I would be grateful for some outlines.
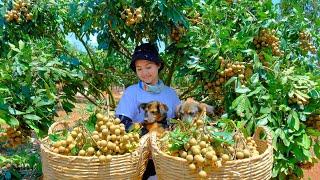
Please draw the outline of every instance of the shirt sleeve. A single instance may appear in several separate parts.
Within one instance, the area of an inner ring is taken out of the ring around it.
[[[119,116],[120,115],[125,116],[131,119],[135,116],[135,111],[137,108],[136,106],[135,108],[136,102],[136,97],[134,91],[133,91],[134,89],[129,87],[129,88],[126,89],[118,104],[117,108],[116,106],[115,114],[118,118]]]

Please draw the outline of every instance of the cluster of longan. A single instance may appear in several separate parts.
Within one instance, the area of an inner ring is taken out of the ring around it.
[[[294,104],[303,105],[303,106],[309,104],[309,97],[304,97],[296,93],[294,93],[290,96],[289,97],[288,103],[290,104]],[[307,92],[306,92],[307,90],[303,91],[307,94]]]
[[[174,26],[171,31],[171,35],[170,35],[172,40],[178,42],[185,33],[186,31],[184,27],[180,26]]]
[[[245,75],[246,63],[244,62],[237,62],[239,61],[234,62],[230,62],[226,63],[224,58],[220,56],[219,59],[221,63],[220,67],[221,69],[215,81],[213,82],[209,82],[203,87],[207,90],[215,92],[214,93],[214,98],[217,99],[223,100],[224,98],[223,87],[224,83],[228,81],[231,78],[235,76],[237,76],[240,80],[242,84],[245,84],[246,83],[245,79]]]
[[[189,17],[190,22],[194,25],[197,25],[202,22],[202,19],[199,12],[195,11],[197,12],[194,12],[194,15]]]
[[[314,127],[312,128],[319,130],[320,132],[320,115],[312,115],[307,119],[306,124],[310,127]]]
[[[23,131],[19,128],[8,127],[7,129],[6,127],[4,132],[0,132],[0,142],[5,142],[4,147],[16,148],[18,146],[24,143],[28,138],[26,135],[25,137]]]
[[[272,50],[272,54],[275,56],[283,56],[284,54],[284,52],[280,50],[280,45],[279,47],[280,42],[278,37],[275,35],[276,31],[274,30],[262,29],[257,37],[254,37],[253,42],[258,49],[261,49],[266,47],[270,47]]]
[[[300,46],[302,50],[306,52],[306,51],[310,51],[314,54],[315,54],[317,50],[315,46],[311,43],[311,37],[310,33],[303,31],[299,33]]]
[[[121,18],[125,20],[126,20],[126,25],[129,26],[134,25],[132,24],[140,23],[142,20],[142,8],[140,7],[136,9],[131,10],[133,9],[128,8],[124,10],[121,14]]]
[[[72,131],[68,133],[66,139],[61,140],[51,143],[51,149],[53,152],[65,155],[92,156],[97,156],[101,162],[111,161],[112,155],[118,155],[123,154],[134,151],[138,147],[140,138],[138,132],[134,132],[126,133],[124,124],[120,123],[120,119],[108,116],[105,116],[100,113],[96,114],[97,121],[95,127],[95,131],[90,132],[83,126],[79,126],[75,127]]]
[[[29,21],[31,21],[33,16],[32,13],[30,13],[28,8],[30,7],[30,3],[28,1],[22,0],[18,0],[13,3],[13,9],[9,11],[6,12],[5,17],[6,21],[8,22],[15,21],[19,23],[20,22],[22,22],[22,20]]]

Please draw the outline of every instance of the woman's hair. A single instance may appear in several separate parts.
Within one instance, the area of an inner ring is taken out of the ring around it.
[[[161,71],[163,68],[163,62],[160,57],[159,55],[157,46],[155,44],[147,43],[143,43],[135,48],[134,53],[133,53],[130,65],[130,68],[134,71],[136,71],[135,64],[136,60],[147,60],[155,63],[160,65],[159,71]]]

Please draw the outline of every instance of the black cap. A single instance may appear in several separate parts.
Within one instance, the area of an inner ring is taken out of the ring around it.
[[[155,63],[160,64],[159,72],[160,71],[163,69],[163,62],[160,57],[158,51],[157,46],[153,44],[149,43],[143,43],[135,48],[130,65],[130,68],[134,71],[136,71],[135,65],[135,61],[138,60],[147,60]]]

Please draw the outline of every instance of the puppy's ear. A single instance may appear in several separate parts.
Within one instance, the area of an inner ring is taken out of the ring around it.
[[[198,106],[198,112],[201,113],[205,112],[206,111],[206,107],[204,103],[199,103]]]
[[[161,113],[166,113],[168,110],[168,108],[166,104],[160,103],[158,104],[158,108],[159,108]]]
[[[181,113],[180,113],[182,106],[182,104],[178,104],[180,105],[176,106],[175,113],[176,118],[180,118],[181,117]]]
[[[142,103],[138,106],[139,110],[141,109],[145,110],[147,106],[148,103]]]
[[[200,105],[201,107],[201,111],[202,109],[201,113],[202,112],[205,110],[207,114],[212,114],[210,115],[214,114],[214,107],[204,103],[200,103],[199,107]]]

